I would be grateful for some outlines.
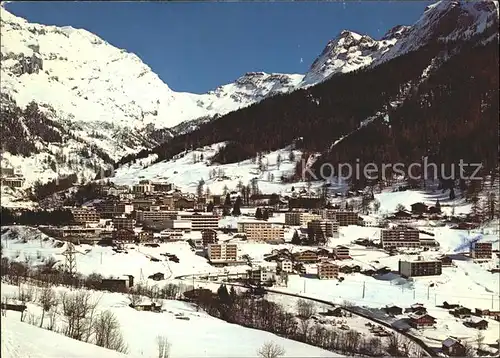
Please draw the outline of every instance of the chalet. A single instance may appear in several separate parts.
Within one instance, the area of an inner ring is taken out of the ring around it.
[[[410,306],[410,307],[405,309],[405,313],[410,313],[419,314],[419,315],[427,313],[427,311],[423,304],[417,303]]]
[[[297,253],[293,256],[295,260],[296,261],[304,263],[314,263],[318,261],[318,255],[315,251],[307,250]]]
[[[410,326],[418,329],[419,328],[429,327],[433,326],[436,322],[435,318],[426,313],[423,314],[411,313],[407,316],[409,317],[409,322],[408,322]]]
[[[175,203],[174,205],[175,209],[180,210],[190,209],[194,209],[195,205],[195,200],[184,198],[179,198]]]
[[[412,214],[409,212],[405,210],[399,210],[393,214],[392,218],[398,220],[402,220],[411,218]]]
[[[387,314],[395,316],[396,315],[400,315],[403,313],[403,309],[400,307],[396,306],[392,305],[394,306],[386,306],[384,309],[384,310]]]
[[[473,316],[466,320],[464,323],[465,326],[473,328],[480,330],[486,330],[488,327],[488,322],[485,320],[479,317],[475,317]]]
[[[458,318],[463,318],[470,317],[472,311],[468,308],[461,306],[456,308],[452,311],[449,313]]]
[[[451,357],[462,357],[466,355],[466,351],[465,347],[461,342],[461,341],[453,337],[449,337],[442,342],[442,352]]]
[[[139,304],[135,305],[130,304],[131,307],[139,311],[162,312],[161,311],[162,306],[150,301],[144,301]]]
[[[319,258],[329,258],[331,256],[331,252],[329,250],[322,248],[321,248],[317,250],[318,259]]]
[[[482,309],[476,308],[475,311],[475,315],[478,316],[489,316],[490,314],[490,310],[488,309]]]
[[[411,205],[411,211],[413,214],[420,215],[428,212],[428,206],[423,203],[419,202]]]
[[[454,309],[460,307],[460,305],[458,304],[451,304],[446,301],[444,301],[442,306],[444,307],[442,308],[449,309]]]

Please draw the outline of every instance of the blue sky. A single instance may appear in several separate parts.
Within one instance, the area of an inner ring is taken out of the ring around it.
[[[62,26],[68,25],[89,30],[115,46],[125,49],[136,54],[158,74],[173,90],[202,93],[221,85],[233,81],[246,72],[257,71],[291,73],[305,73],[329,40],[333,38],[344,28],[379,38],[389,29],[398,24],[412,24],[419,18],[429,1],[339,2],[253,2],[233,3],[111,2],[47,2],[11,2],[5,7],[11,12],[32,22]]]

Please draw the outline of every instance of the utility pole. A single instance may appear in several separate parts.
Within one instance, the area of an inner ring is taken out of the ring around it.
[[[365,282],[363,282],[362,299],[363,298],[364,300],[365,296]]]
[[[304,286],[303,291],[305,295],[306,292],[306,281],[304,278]]]
[[[427,296],[427,300],[429,300],[430,289],[430,285],[428,285]]]
[[[101,251],[100,256],[100,263],[102,266],[102,258],[103,256]]]

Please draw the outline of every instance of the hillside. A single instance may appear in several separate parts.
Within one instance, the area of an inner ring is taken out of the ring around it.
[[[1,321],[1,335],[2,339],[1,352],[3,358],[23,358],[27,357],[46,358],[62,357],[83,358],[87,357],[122,358],[129,356],[91,344],[78,341],[54,332],[40,328],[24,322],[19,322],[18,312],[9,312]]]

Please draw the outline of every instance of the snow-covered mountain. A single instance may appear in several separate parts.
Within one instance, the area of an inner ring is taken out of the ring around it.
[[[375,40],[368,36],[345,30],[329,42],[306,74],[300,86],[310,86],[323,81],[337,73],[345,73],[369,66],[374,66],[411,51],[416,50],[432,41],[445,42],[470,39],[474,36],[498,27],[494,25],[498,22],[498,2],[492,0],[472,1],[457,1],[443,0],[429,6],[415,24],[411,26],[399,25],[391,29],[379,40]],[[491,36],[498,36],[495,32]]]
[[[11,14],[1,6],[1,90],[5,104],[21,113],[33,100],[48,120],[58,124],[69,137],[76,137],[78,143],[69,143],[66,137],[50,146],[46,141],[35,138],[37,150],[19,155],[4,147],[3,164],[17,167],[27,178],[27,187],[42,176],[45,180],[55,177],[65,164],[57,160],[58,170],[48,163],[55,160],[53,146],[65,148],[67,157],[73,154],[78,162],[83,158],[79,153],[82,148],[95,147],[113,161],[123,156],[158,144],[154,132],[163,129],[173,127],[186,121],[222,115],[275,94],[286,92],[297,87],[304,75],[248,73],[232,83],[221,86],[203,95],[175,92],[135,55],[113,46],[86,30],[34,24]],[[29,138],[29,129],[24,131],[16,139],[22,141]],[[163,137],[174,134],[174,130],[163,130]],[[49,159],[38,159],[32,164],[33,158],[39,154]],[[87,179],[96,173],[91,171],[81,175]],[[32,175],[31,164],[37,167],[38,175]],[[23,122],[24,118],[12,118],[11,121]],[[91,154],[92,159],[99,160]]]
[[[467,39],[491,30],[498,19],[498,4],[491,0],[474,2],[442,1],[429,7],[413,26],[398,26],[390,30],[379,40],[345,30],[329,42],[306,74],[268,74],[261,72],[248,73],[229,84],[223,85],[205,94],[177,93],[166,84],[137,56],[115,47],[87,30],[34,24],[11,14],[1,5],[1,80],[2,106],[9,108],[9,125],[15,129],[8,133],[9,146],[3,145],[3,164],[16,167],[27,179],[25,186],[29,187],[38,179],[48,180],[62,173],[77,172],[82,179],[90,179],[100,167],[108,165],[122,157],[154,146],[166,138],[193,130],[203,123],[276,94],[289,92],[298,88],[312,86],[338,73],[345,73],[369,66],[374,66],[433,41],[445,42],[458,39]],[[21,151],[11,148],[26,144],[29,140],[31,149]],[[35,101],[36,106],[27,111],[28,105]],[[55,131],[61,135],[46,135]]]

